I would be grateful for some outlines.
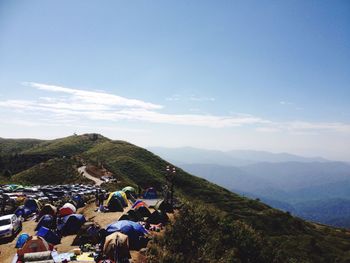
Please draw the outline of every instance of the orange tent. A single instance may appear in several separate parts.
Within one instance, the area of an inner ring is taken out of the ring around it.
[[[48,251],[53,249],[53,247],[48,244],[42,237],[36,236],[31,236],[26,242],[20,250],[19,248],[17,252],[18,256],[19,257],[20,257],[27,253],[41,252]]]

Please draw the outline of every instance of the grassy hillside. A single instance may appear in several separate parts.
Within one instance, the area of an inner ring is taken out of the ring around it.
[[[45,155],[68,156],[73,156],[84,152],[96,145],[105,141],[110,140],[98,134],[85,134],[79,136],[75,135],[67,137],[54,140],[46,141],[24,151],[22,151],[22,154],[37,154]]]
[[[54,158],[47,161],[34,166],[28,169],[13,176],[11,179],[14,182],[26,185],[35,185],[56,184],[73,183],[90,182],[83,177],[79,175],[76,169],[74,169],[75,162],[73,160],[66,158]]]
[[[167,230],[167,235],[156,240],[150,252],[150,259],[154,262],[347,262],[350,258],[350,236],[348,232],[333,228],[309,223],[284,212],[272,208],[259,201],[242,197],[214,184],[178,169],[175,179],[176,196],[182,200],[185,204],[184,208],[176,215],[176,220]],[[82,180],[74,171],[75,158],[63,158],[63,156],[74,156],[78,155],[88,163],[102,165],[113,173],[119,183],[119,187],[128,184],[144,188],[153,186],[160,190],[165,180],[165,168],[168,163],[150,152],[144,149],[123,141],[112,141],[101,136],[84,135],[71,137],[45,142],[21,153],[25,154],[54,155],[58,156],[14,175],[11,179],[20,183],[42,184],[72,182]]]
[[[45,141],[41,140],[35,139],[8,139],[0,138],[0,155],[16,154],[26,150],[32,148],[41,143]]]

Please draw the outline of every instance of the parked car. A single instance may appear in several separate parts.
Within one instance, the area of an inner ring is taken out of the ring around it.
[[[15,236],[16,234],[17,233],[21,231],[22,227],[22,223],[20,219],[15,214],[11,214],[9,215],[1,216],[0,219],[0,238],[11,238]]]

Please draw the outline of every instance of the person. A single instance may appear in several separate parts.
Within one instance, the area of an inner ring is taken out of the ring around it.
[[[99,189],[96,189],[95,194],[95,203],[98,208],[99,206]]]
[[[104,193],[102,192],[100,192],[98,196],[98,205],[100,208],[101,204],[103,207],[104,197]]]

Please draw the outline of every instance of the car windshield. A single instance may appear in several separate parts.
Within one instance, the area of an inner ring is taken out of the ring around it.
[[[0,221],[0,226],[3,226],[11,224],[11,220],[9,219],[3,219],[1,220]]]

